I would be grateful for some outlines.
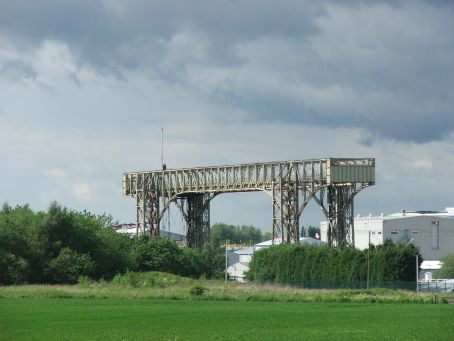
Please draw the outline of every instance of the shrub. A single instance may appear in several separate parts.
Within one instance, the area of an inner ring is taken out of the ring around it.
[[[78,277],[77,281],[78,285],[79,285],[83,287],[87,287],[94,283],[94,282],[90,277],[83,275],[82,275]]]
[[[154,280],[152,279],[151,281],[146,279],[144,275],[136,272],[129,272],[129,271],[124,274],[118,274],[113,278],[112,283],[119,286],[126,287],[132,287],[134,288],[148,286],[153,286],[154,284]]]
[[[182,251],[175,242],[167,238],[151,239],[151,240],[146,237],[140,237],[132,240],[133,244],[131,254],[133,265],[133,270],[138,271],[161,271],[175,273],[181,268],[181,257]]]
[[[58,256],[50,261],[46,270],[47,275],[52,283],[66,283],[71,284],[76,283],[78,278],[81,276],[89,276],[94,272],[95,264],[88,254],[80,254],[69,248],[63,248],[60,252]]]
[[[198,285],[191,287],[190,292],[191,296],[203,296],[207,289],[204,287]]]
[[[447,255],[442,258],[443,263],[441,269],[437,272],[437,277],[446,279],[449,278],[454,278],[454,253],[452,253]]]

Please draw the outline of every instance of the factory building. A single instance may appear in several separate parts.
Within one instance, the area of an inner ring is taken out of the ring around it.
[[[383,244],[385,240],[390,239],[396,244],[403,243],[413,243],[420,248],[420,252],[424,260],[438,260],[450,253],[454,253],[454,208],[450,207],[443,211],[403,211],[395,214],[375,216],[370,215],[365,217],[357,216],[354,220],[354,237],[355,247],[362,249],[368,248],[369,238],[372,245],[378,245]],[[327,221],[321,222],[321,241],[327,241]]]

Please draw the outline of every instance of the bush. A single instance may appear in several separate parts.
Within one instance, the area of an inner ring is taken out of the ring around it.
[[[132,269],[136,271],[158,271],[176,273],[181,269],[182,250],[179,247],[175,242],[167,238],[151,239],[151,240],[146,237],[132,238],[133,243],[131,252],[132,264]]]
[[[89,276],[93,274],[96,265],[88,254],[80,254],[69,248],[63,248],[60,252],[58,256],[50,261],[46,270],[47,275],[52,283],[65,283],[70,284],[77,283],[78,278],[81,276]]]
[[[95,283],[96,282],[89,277],[84,275],[80,275],[77,280],[77,284],[83,287],[87,287]]]
[[[136,272],[129,272],[129,271],[124,274],[117,274],[112,280],[112,284],[124,287],[131,287],[135,288],[144,286],[144,282],[145,282],[143,278],[141,278],[140,274]],[[150,286],[154,286],[153,282]],[[147,284],[149,283],[148,281]]]
[[[203,296],[207,289],[204,287],[197,285],[195,286],[193,286],[190,290],[190,295],[193,296]]]
[[[441,268],[437,273],[437,277],[439,278],[450,279],[454,278],[454,253],[452,253],[447,255],[441,259],[443,263]]]

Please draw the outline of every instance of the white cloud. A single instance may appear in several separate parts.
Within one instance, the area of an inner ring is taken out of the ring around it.
[[[89,201],[93,199],[95,194],[94,188],[91,184],[87,183],[75,183],[75,184],[71,186],[71,192],[73,196],[74,196],[76,200],[87,201]]]
[[[55,179],[60,180],[64,179],[67,175],[67,173],[65,169],[59,168],[50,168],[52,169],[48,169],[44,170],[44,175],[48,176]]]

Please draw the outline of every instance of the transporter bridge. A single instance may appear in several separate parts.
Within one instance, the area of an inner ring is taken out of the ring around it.
[[[375,158],[326,158],[324,159],[300,160],[189,168],[159,170],[136,172],[127,172],[123,174],[123,195],[133,197],[136,203],[136,234],[149,233],[150,238],[158,238],[160,233],[160,221],[172,201],[180,209],[186,223],[186,244],[190,247],[200,247],[209,239],[210,225],[210,202],[220,193],[262,191],[270,195],[272,211],[272,230],[273,242],[288,243],[299,241],[299,219],[308,203],[314,199],[328,220],[328,245],[337,246],[344,244],[354,245],[354,198],[362,189],[375,184]]]

